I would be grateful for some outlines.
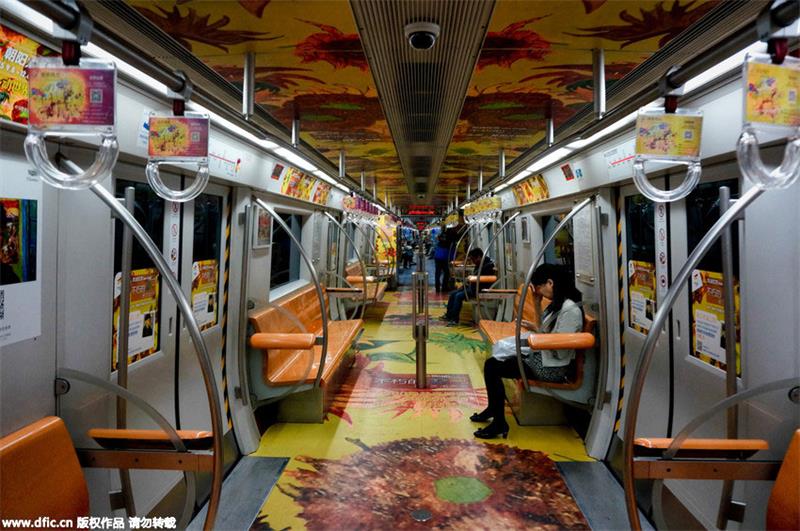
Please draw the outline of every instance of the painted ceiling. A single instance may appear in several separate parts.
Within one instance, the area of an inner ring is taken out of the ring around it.
[[[489,27],[437,185],[436,204],[445,205],[458,193],[463,198],[469,178],[474,188],[481,166],[486,176],[496,172],[499,149],[505,149],[507,164],[544,137],[545,116],[550,108],[557,127],[592,100],[591,49],[605,49],[607,87],[615,82],[712,9],[719,0],[565,0],[497,0]],[[408,190],[348,2],[344,0],[128,0],[142,14],[234,84],[241,84],[245,51],[256,52],[256,101],[289,128],[293,117],[300,117],[301,137],[337,165],[339,149],[346,149],[348,174],[356,177],[364,169],[369,187],[376,178],[379,198],[388,193],[393,203],[403,206],[414,202]]]

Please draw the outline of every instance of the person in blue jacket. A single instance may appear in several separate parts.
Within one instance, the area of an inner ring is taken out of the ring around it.
[[[440,319],[447,322],[451,325],[458,324],[461,310],[464,300],[474,298],[476,291],[476,286],[470,282],[465,289],[456,289],[449,294],[447,306],[447,311]],[[483,256],[483,251],[479,248],[474,248],[468,253],[467,260],[474,265],[474,274],[478,276],[496,276],[496,266],[488,255],[483,262],[483,267],[478,272]],[[490,288],[491,283],[480,283],[480,289]]]
[[[435,271],[435,290],[437,294],[443,290],[447,290],[450,284],[449,260],[450,252],[450,243],[446,234],[443,232],[439,234],[436,247],[434,251]]]

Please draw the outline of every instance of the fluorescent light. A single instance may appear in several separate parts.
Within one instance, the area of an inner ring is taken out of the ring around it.
[[[638,110],[617,121],[588,138],[575,141],[567,145],[567,148],[575,150],[581,149],[595,143],[612,134],[634,123],[638,114]]]
[[[568,148],[558,148],[558,149],[539,159],[525,170],[531,173],[536,173],[544,169],[563,158],[572,153],[572,150]]]
[[[300,168],[310,172],[315,172],[318,168],[302,157],[285,148],[279,147],[273,150],[275,154],[281,157]]]
[[[344,186],[329,176],[321,170],[318,170],[311,172],[316,176],[322,180],[340,189],[345,192],[349,192],[349,189]]]
[[[113,61],[119,71],[144,84],[149,88],[161,95],[168,95],[169,91],[165,85],[126,62],[123,61],[105,50],[90,42],[82,48],[86,53],[96,58],[104,59]]]
[[[760,42],[756,42],[744,49],[732,55],[726,59],[716,64],[709,69],[686,82],[684,86],[685,94],[687,94],[702,87],[722,75],[732,70],[741,68],[747,53],[766,53],[766,43]]]

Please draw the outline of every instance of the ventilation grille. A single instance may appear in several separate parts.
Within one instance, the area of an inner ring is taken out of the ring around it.
[[[407,182],[409,190],[417,194],[425,193],[430,201],[436,186],[436,182],[458,119],[494,5],[494,0],[420,0],[400,2],[393,0],[350,0],[362,42]],[[412,22],[434,22],[442,28],[434,47],[428,50],[414,50],[406,40],[403,27]],[[427,183],[420,183],[419,178],[427,178]]]

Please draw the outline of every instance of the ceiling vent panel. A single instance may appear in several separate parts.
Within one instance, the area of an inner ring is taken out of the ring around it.
[[[432,199],[438,176],[457,123],[494,6],[494,0],[420,0],[399,2],[395,0],[350,0],[360,36],[408,185],[408,189]],[[411,47],[405,36],[404,27],[412,22],[430,22],[440,25],[440,33],[432,49],[418,50]],[[428,178],[425,183],[418,183],[420,178]]]

